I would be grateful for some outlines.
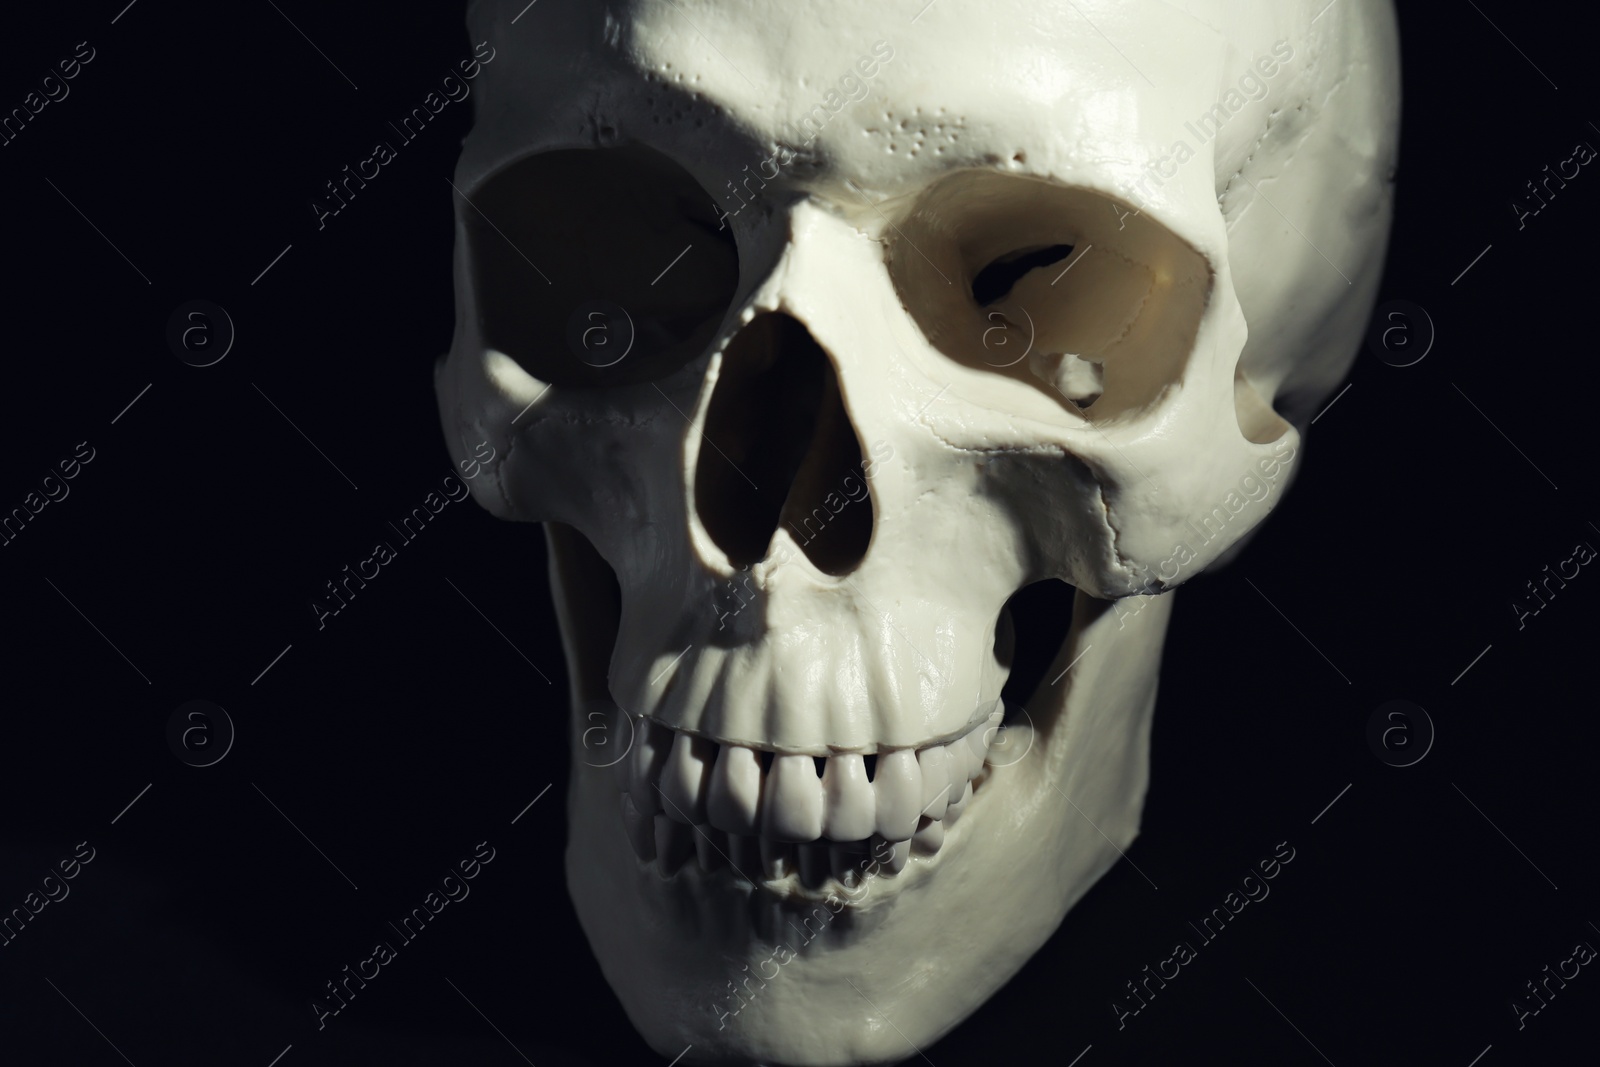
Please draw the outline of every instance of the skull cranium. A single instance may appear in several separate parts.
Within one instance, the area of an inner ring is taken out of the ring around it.
[[[567,877],[584,930],[632,1021],[659,1052],[733,1062],[860,1063],[899,1060],[957,1024],[1015,972],[1136,834],[1146,783],[1150,717],[1172,587],[1226,556],[1282,497],[1310,411],[1346,371],[1375,293],[1388,227],[1397,123],[1395,31],[1388,0],[1299,0],[866,5],[676,0],[540,7],[480,0],[471,27],[508,57],[483,71],[479,112],[457,170],[457,332],[437,383],[448,441],[457,460],[484,439],[504,458],[473,490],[496,515],[546,523],[576,716]],[[1018,672],[1008,602],[1049,580],[1075,588],[1047,668]],[[583,741],[588,710],[603,708],[627,754],[608,771]]]

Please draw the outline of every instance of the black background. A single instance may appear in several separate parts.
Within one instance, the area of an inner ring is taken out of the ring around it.
[[[451,167],[471,115],[454,103],[319,232],[309,201],[470,52],[459,5],[141,2],[95,2],[5,13],[0,109],[10,110],[84,39],[97,55],[1,155],[7,355],[0,510],[15,508],[83,440],[95,458],[0,554],[5,643],[0,775],[0,910],[9,911],[85,839],[97,857],[0,955],[0,1063],[261,1064],[327,1064],[522,1063],[552,1064],[662,1062],[632,1031],[588,951],[564,888],[565,692],[538,528],[498,522],[471,504],[452,505],[321,632],[307,603],[449,473],[429,374],[451,337]],[[940,1066],[1032,1057],[1078,1063],[1461,1064],[1550,1063],[1591,1042],[1600,978],[1589,966],[1520,1031],[1510,1001],[1582,940],[1600,946],[1594,862],[1594,639],[1600,580],[1590,565],[1520,631],[1510,603],[1583,540],[1600,547],[1594,454],[1593,250],[1600,186],[1591,164],[1520,230],[1510,201],[1580,140],[1599,145],[1591,39],[1542,6],[1481,2],[1404,5],[1405,101],[1397,221],[1381,297],[1424,307],[1438,337],[1423,361],[1400,369],[1363,350],[1344,393],[1311,430],[1297,487],[1236,564],[1183,588],[1168,639],[1143,835],[1014,981],[924,1057]],[[497,857],[438,921],[319,1033],[308,1000],[484,839]],[[1281,841],[1296,859],[1122,1031],[1110,1005],[1146,964],[1155,965]],[[238,331],[227,359],[203,370],[178,361],[164,339],[173,309],[196,297],[225,306]],[[216,701],[239,731],[227,759],[199,770],[173,758],[164,727],[181,702]],[[1395,698],[1423,706],[1438,734],[1423,761],[1401,770],[1379,762],[1365,736],[1373,710]],[[542,0],[516,26],[531,38],[562,0]]]

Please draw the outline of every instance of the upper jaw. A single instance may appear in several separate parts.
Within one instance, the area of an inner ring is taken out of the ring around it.
[[[813,588],[814,576],[796,562],[756,577],[754,592],[736,618],[689,610],[648,583],[624,598],[606,680],[607,694],[622,708],[679,732],[761,750],[824,757],[842,753],[873,754],[952,741],[985,724],[996,709],[1007,671],[992,652],[1001,604],[975,588],[952,593],[948,602],[909,596],[892,617],[879,614],[871,605],[890,606],[892,570],[869,567],[832,588]]]

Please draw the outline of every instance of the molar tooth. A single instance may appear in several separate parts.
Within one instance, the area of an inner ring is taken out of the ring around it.
[[[936,808],[941,814],[948,802],[950,780],[947,751],[944,745],[926,747],[917,753],[917,759],[922,781],[921,805],[918,811],[925,813]]]
[[[643,728],[639,721],[631,721],[627,713],[620,708],[616,708],[611,719],[613,728],[607,739],[616,738],[615,744],[628,744],[624,739],[636,740],[636,735]],[[630,792],[632,781],[632,754],[631,749],[618,758],[609,766],[618,792],[625,793]],[[604,758],[614,758],[609,755]]]
[[[967,776],[969,780],[977,777],[982,771],[985,765],[991,741],[998,736],[998,724],[995,715],[973,729],[962,741],[967,749]]]
[[[776,881],[782,879],[787,873],[793,852],[793,846],[764,836],[759,838],[760,877],[768,881]]]
[[[731,834],[750,835],[758,831],[762,776],[759,754],[753,749],[737,745],[722,745],[711,774],[706,803],[708,819],[712,825]]]
[[[1003,712],[998,711],[991,716],[985,729],[986,740],[982,747],[983,752],[978,773],[971,778],[974,783],[987,779],[991,772],[990,760],[998,754],[1003,761],[1017,760],[1016,750],[1007,749],[1007,745],[1018,745],[1021,752],[1026,753],[1026,739],[1021,731],[1013,733],[1004,725]]]
[[[706,787],[711,765],[716,758],[716,742],[679,732],[675,736],[661,776],[662,811],[671,818],[685,824],[703,823],[706,819]]]
[[[642,815],[653,816],[661,811],[661,802],[655,790],[672,745],[672,731],[652,720],[644,719],[639,722],[633,750],[628,759],[632,766],[630,777],[630,794],[636,808]]]
[[[695,849],[700,867],[707,873],[727,864],[728,835],[710,825],[698,825],[693,828]]]
[[[945,835],[945,825],[941,822],[923,817],[921,826],[911,840],[911,847],[919,855],[931,855],[938,852],[943,843]]]
[[[968,781],[964,786],[963,791],[959,797],[950,804],[944,815],[943,822],[947,827],[953,826],[965,810],[973,795],[972,783]]]
[[[650,817],[642,814],[638,811],[629,795],[625,792],[621,797],[621,811],[625,833],[633,850],[640,860],[647,863],[655,858],[654,828]]]
[[[915,832],[923,803],[923,779],[917,756],[912,749],[900,749],[879,755],[872,787],[874,792],[875,829],[882,838],[892,841],[908,840]]]
[[[782,842],[808,842],[821,837],[824,805],[822,784],[816,773],[813,758],[809,756],[779,754],[774,758],[766,780],[762,815],[763,837]]]
[[[653,818],[656,851],[663,875],[670,875],[677,871],[695,852],[693,829],[662,814],[657,814]]]
[[[827,758],[822,784],[825,800],[825,810],[822,835],[834,841],[853,841],[863,839],[872,833],[874,822],[874,792],[872,783],[868,781],[863,758],[860,754],[842,754]]]

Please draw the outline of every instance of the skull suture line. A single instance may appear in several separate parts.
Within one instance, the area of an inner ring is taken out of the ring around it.
[[[602,969],[639,1031],[662,1054],[726,1062],[835,1064],[898,1061],[954,1026],[1015,973],[1137,833],[1169,588],[1225,556],[1282,496],[1307,418],[1348,368],[1374,298],[1390,216],[1398,105],[1396,29],[1388,0],[1108,0],[1050,3],[649,0],[539,5],[481,0],[471,10],[472,39],[495,42],[507,59],[484,71],[476,122],[456,171],[458,328],[436,384],[454,458],[487,439],[505,459],[473,492],[496,515],[544,522],[573,695],[568,887]],[[1077,591],[1055,620],[1011,619],[1017,591],[1045,582]],[[598,705],[633,748],[612,770],[582,743]],[[596,320],[628,334],[622,360],[570,346]],[[1022,669],[1042,625],[1055,659]]]

